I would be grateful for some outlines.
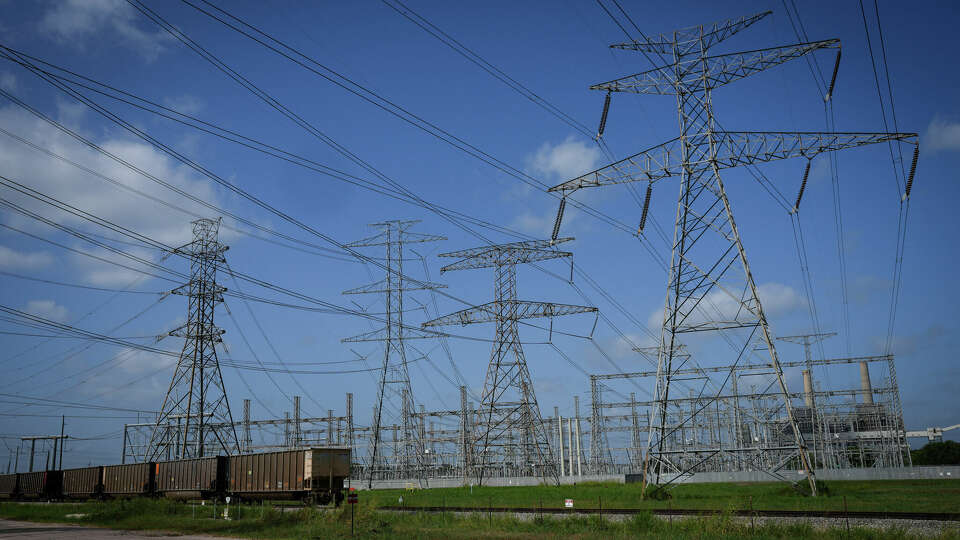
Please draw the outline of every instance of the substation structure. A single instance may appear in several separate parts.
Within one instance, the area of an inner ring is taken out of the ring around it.
[[[300,396],[293,396],[294,408],[282,418],[251,419],[251,401],[243,401],[243,420],[227,426],[214,425],[210,428],[237,430],[242,453],[306,447],[352,447],[354,459],[352,477],[357,481],[369,481],[374,445],[380,448],[374,480],[461,479],[465,485],[476,482],[476,418],[483,412],[460,387],[461,409],[426,410],[422,405],[404,421],[380,425],[380,436],[374,437],[375,411],[367,424],[355,424],[353,393],[346,393],[342,415],[330,409],[325,417],[302,417],[299,407]],[[790,392],[794,413],[816,469],[908,466],[909,455],[902,417],[895,412],[894,400],[899,388],[891,384],[887,368],[895,358],[883,355],[781,362],[786,375],[804,390]],[[724,396],[701,394],[693,384],[711,370],[729,370],[725,367],[695,368],[677,374],[692,383],[686,395],[672,398],[669,405],[678,418],[691,416],[690,411],[704,409],[666,441],[665,451],[673,453],[679,463],[691,462],[691,472],[719,472],[796,469],[797,461],[782,463],[760,462],[770,448],[790,445],[792,432],[782,406],[782,394],[775,389],[758,387],[753,381],[770,369],[769,364],[746,363],[735,368],[736,380]],[[640,472],[649,430],[649,411],[658,401],[637,399],[633,381],[648,389],[656,370],[638,372],[591,375],[583,411],[578,394],[572,397],[572,414],[563,417],[555,405],[551,415],[541,416],[558,477],[620,475]],[[124,462],[144,461],[150,436],[157,421],[126,424],[124,431]],[[405,426],[415,426],[423,449],[409,460],[403,451]],[[503,461],[498,468],[487,466],[487,478],[528,477]],[[707,447],[723,448],[707,461],[699,457]],[[412,461],[420,470],[409,469]],[[169,458],[177,454],[171,447]]]
[[[664,441],[663,452],[688,472],[783,471],[802,469],[798,458],[774,460],[779,450],[791,447],[794,435],[783,406],[783,394],[769,383],[770,362],[751,362],[733,366],[692,367],[675,371],[677,391],[667,402],[668,425],[675,429]],[[811,465],[817,470],[868,467],[900,467],[911,464],[902,415],[896,403],[899,390],[888,374],[893,355],[780,362],[786,377],[801,382],[803,390],[788,392],[797,426],[804,440]],[[590,472],[594,474],[617,474],[642,470],[643,453],[649,434],[650,409],[658,404],[658,400],[637,400],[634,391],[625,400],[626,380],[638,381],[642,388],[650,388],[657,370],[629,373],[592,375]],[[731,373],[727,390],[720,396],[703,390],[709,374]],[[881,370],[880,384],[874,385],[870,375],[871,365]]]

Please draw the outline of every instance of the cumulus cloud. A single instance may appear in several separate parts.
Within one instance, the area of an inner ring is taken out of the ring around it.
[[[190,222],[196,217],[152,202],[63,162],[38,152],[12,139],[0,136],[0,166],[6,176],[39,191],[83,210],[172,246],[179,246],[189,241],[192,235]],[[182,197],[89,148],[80,145],[67,135],[20,110],[0,107],[0,125],[21,137],[92,169],[130,188],[176,205],[193,214],[214,218],[209,209]],[[210,203],[219,204],[217,193],[211,185],[194,172],[151,147],[138,142],[122,139],[108,139],[98,142],[102,147],[184,191]],[[77,256],[69,259],[80,270],[79,274],[85,281],[108,286],[130,284],[135,274],[104,263]],[[28,198],[11,196],[14,202],[68,226],[84,229],[91,227],[86,221],[71,215],[53,212],[50,208]],[[51,229],[28,218],[8,213],[4,218],[10,224],[37,232],[42,236],[49,237]],[[45,260],[39,256],[20,256],[8,249],[0,252],[0,264],[40,264]],[[136,254],[156,261],[159,253],[144,251]],[[94,251],[90,244],[77,245],[85,251]],[[96,253],[113,260],[114,254]],[[137,266],[133,261],[124,260],[125,264]],[[128,245],[123,250],[131,251]]]
[[[572,178],[595,169],[597,164],[601,157],[599,149],[585,141],[570,136],[562,142],[557,144],[546,142],[529,158],[530,168],[536,173],[555,180],[564,180]]]
[[[53,262],[53,258],[49,253],[43,252],[21,252],[4,246],[0,246],[0,268],[5,269],[37,269],[48,265]]]
[[[555,217],[551,215],[545,214],[538,215],[528,211],[524,211],[514,218],[512,223],[512,227],[526,233],[537,236],[546,236],[551,234]]]
[[[960,150],[960,122],[951,122],[939,116],[935,116],[932,120],[927,129],[924,139],[924,147],[932,151],[945,150]]]
[[[101,38],[106,34],[111,34],[138,51],[148,60],[153,60],[163,51],[172,38],[162,30],[149,31],[141,27],[140,17],[135,9],[124,0],[66,0],[53,4],[44,14],[39,25],[42,32],[60,42],[68,42],[75,46],[85,38]]]
[[[16,77],[12,74],[8,72],[4,71],[0,71],[0,88],[9,91],[16,91],[18,86]]]
[[[570,136],[560,143],[546,142],[526,158],[528,171],[550,183],[557,182],[571,178],[595,169],[601,157],[600,151],[588,142]],[[518,212],[511,224],[512,227],[526,233],[540,236],[549,235],[553,227],[557,211],[556,200],[550,199],[553,204],[545,208],[539,205],[535,208],[528,207]],[[579,217],[579,211],[571,205],[567,205],[564,217],[564,225],[568,226]],[[521,195],[517,198],[526,198],[533,193],[528,186],[517,187]]]
[[[789,314],[807,304],[805,298],[793,288],[787,285],[773,282],[757,285],[757,292],[765,314],[768,318]],[[708,316],[710,320],[721,321],[730,321],[739,319],[743,320],[747,314],[741,309],[739,301],[721,290],[714,288],[700,304],[703,309],[689,316],[684,324],[690,325],[705,322]],[[653,328],[659,328],[663,322],[663,308],[651,313],[648,319],[648,325]]]
[[[176,97],[168,97],[163,99],[163,104],[167,107],[187,115],[195,115],[203,110],[204,106],[204,102],[199,98],[189,95],[184,95]]]
[[[52,300],[32,300],[27,303],[24,311],[33,315],[57,322],[62,322],[66,320],[68,313],[68,309]]]

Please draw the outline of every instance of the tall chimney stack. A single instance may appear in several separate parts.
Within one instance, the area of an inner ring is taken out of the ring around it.
[[[812,408],[814,407],[813,386],[811,371],[809,370],[802,370],[803,383],[804,389],[804,400],[806,407]]]
[[[872,387],[870,378],[868,365],[866,361],[859,362],[861,385],[863,404],[870,405],[874,404],[872,393]]]

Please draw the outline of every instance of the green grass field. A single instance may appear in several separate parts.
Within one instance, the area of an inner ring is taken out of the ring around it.
[[[839,481],[826,483],[830,494],[813,498],[800,495],[788,486],[778,483],[753,483],[679,484],[670,491],[672,498],[668,500],[640,500],[640,484],[586,483],[569,486],[503,487],[485,487],[413,490],[379,490],[361,493],[361,498],[369,498],[379,506],[396,505],[402,496],[404,506],[456,506],[482,509],[488,506],[503,507],[563,508],[564,499],[574,499],[575,508],[614,508],[645,509],[665,508],[722,510],[731,509],[777,510],[843,510],[845,497],[848,509],[852,511],[948,512],[960,512],[960,482],[953,480],[905,480],[901,481]]]
[[[844,495],[850,510],[956,512],[960,506],[960,481],[882,481],[874,482],[829,482],[830,495],[813,499],[799,496],[781,484],[690,484],[677,486],[670,501],[639,501],[639,485],[607,484],[582,484],[575,486],[499,487],[416,490],[361,491],[355,519],[356,538],[554,538],[560,536],[579,538],[788,538],[887,539],[911,537],[896,529],[878,531],[853,527],[849,535],[844,527],[824,530],[805,525],[772,524],[751,526],[748,520],[733,519],[727,514],[669,521],[644,513],[619,521],[590,516],[551,517],[519,519],[510,514],[489,514],[483,510],[489,505],[500,507],[527,507],[562,508],[564,498],[573,498],[577,508],[596,508],[601,501],[604,508],[675,508],[731,510],[749,508],[751,497],[754,509],[842,509]],[[230,520],[222,519],[223,505],[211,506],[193,506],[166,500],[138,499],[126,501],[95,502],[72,504],[42,504],[0,503],[0,518],[101,526],[118,529],[166,531],[252,538],[341,538],[350,536],[350,509],[347,504],[336,510],[306,508],[285,512],[256,504],[230,507]],[[464,506],[478,509],[475,514],[385,512],[379,508],[397,504],[401,495],[405,506]],[[960,540],[960,524],[939,537]],[[68,514],[84,514],[82,518],[67,518]]]
[[[522,520],[506,515],[488,515],[482,512],[470,515],[383,512],[368,502],[356,505],[355,538],[510,538],[531,539],[565,537],[606,540],[623,538],[666,539],[697,538],[741,539],[891,539],[914,538],[902,530],[890,529],[881,531],[852,527],[849,532],[842,526],[829,529],[815,529],[809,525],[776,524],[751,526],[750,521],[733,519],[725,515],[703,518],[665,520],[643,513],[622,521],[578,516]],[[243,506],[238,517],[236,505],[231,508],[231,520],[213,519],[213,506],[196,507],[164,500],[138,499],[130,501],[113,501],[105,503],[45,504],[0,503],[0,517],[40,522],[73,523],[119,529],[214,535],[248,538],[345,538],[350,536],[350,509],[320,510],[304,508],[293,512],[280,512],[269,506]],[[960,540],[960,526],[936,536],[923,537]],[[67,518],[68,514],[86,514],[80,519]],[[222,516],[223,505],[217,505],[217,515]]]

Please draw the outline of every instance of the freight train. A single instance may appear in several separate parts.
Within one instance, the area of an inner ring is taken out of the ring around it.
[[[80,500],[148,496],[186,499],[231,497],[233,501],[272,499],[300,500],[307,504],[339,504],[343,499],[344,480],[350,475],[351,448],[309,448],[274,452],[101,466],[0,475],[0,499]]]

